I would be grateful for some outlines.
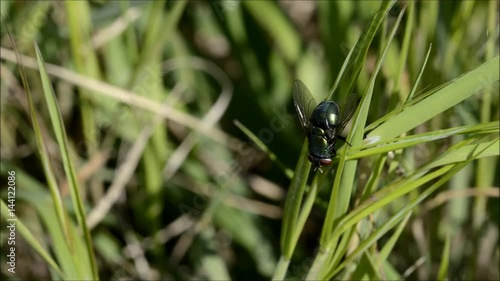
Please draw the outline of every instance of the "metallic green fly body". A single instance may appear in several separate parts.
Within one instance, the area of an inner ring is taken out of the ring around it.
[[[357,106],[355,93],[351,95],[342,115],[336,102],[324,100],[318,105],[307,88],[300,80],[296,80],[294,84],[293,91],[294,104],[298,114],[301,125],[305,131],[308,142],[308,147],[309,153],[308,158],[315,168],[321,171],[321,167],[331,165],[332,159],[336,154],[335,145],[337,138],[346,142],[345,138],[340,135],[352,116]]]

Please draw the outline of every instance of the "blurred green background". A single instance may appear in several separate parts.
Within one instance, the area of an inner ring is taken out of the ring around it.
[[[281,217],[291,172],[295,167],[305,138],[294,109],[291,91],[295,78],[303,81],[318,101],[326,98],[349,51],[378,10],[381,1],[102,1],[1,1],[2,22],[1,107],[1,146],[2,200],[6,200],[4,189],[8,170],[17,173],[16,213],[49,255],[53,256],[68,279],[92,276],[85,265],[68,265],[60,248],[68,247],[61,235],[37,146],[27,102],[6,27],[17,42],[33,97],[39,123],[65,208],[75,225],[75,208],[45,102],[32,44],[36,41],[44,58],[66,131],[70,157],[77,176],[101,280],[141,279],[146,280],[228,280],[271,279],[280,256]],[[402,9],[407,9],[377,77],[367,125],[398,107],[413,87],[431,44],[432,49],[415,96],[447,83],[498,55],[499,6],[497,1],[401,1],[392,8],[373,40],[354,90],[364,94],[389,33]],[[451,235],[447,279],[499,279],[499,243],[498,156],[475,161],[455,175],[441,190],[410,218],[388,259],[398,277],[416,279],[437,279],[445,242],[443,225]],[[413,134],[499,120],[498,79],[492,88],[480,92],[409,132]],[[301,279],[307,270],[303,261],[315,256],[330,189],[322,188],[297,245],[288,271],[290,276]],[[2,276],[14,280],[59,278],[52,267],[18,234],[16,275],[9,274],[4,260],[8,245],[2,238]],[[381,173],[380,188],[431,160],[465,136],[456,135],[420,145],[394,169],[389,160]],[[267,145],[268,152],[261,150],[235,124],[236,119]],[[369,158],[358,163],[358,179],[364,182],[375,161]],[[405,202],[400,200],[379,215],[381,221]],[[347,94],[342,86],[332,99],[341,103]],[[452,190],[468,189],[455,197]],[[9,234],[2,226],[2,237]]]

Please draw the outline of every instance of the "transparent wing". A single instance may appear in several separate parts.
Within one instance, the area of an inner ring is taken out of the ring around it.
[[[352,117],[357,108],[357,106],[362,98],[358,97],[356,93],[351,93],[347,98],[345,103],[340,109],[340,118],[339,125],[337,128],[336,132],[336,136],[340,135],[344,129],[345,127]]]
[[[299,117],[300,122],[303,128],[307,133],[309,129],[309,119],[314,109],[316,108],[317,104],[312,95],[305,85],[300,80],[296,80],[293,87],[293,92],[294,104]]]

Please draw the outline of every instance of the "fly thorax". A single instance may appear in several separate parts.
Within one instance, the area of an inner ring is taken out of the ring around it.
[[[336,127],[339,123],[339,114],[337,113],[331,112],[333,113],[330,113],[327,117],[328,121],[331,126],[332,127]]]

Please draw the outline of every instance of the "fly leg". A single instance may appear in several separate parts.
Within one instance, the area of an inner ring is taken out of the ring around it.
[[[345,137],[338,135],[337,138],[348,144],[350,146],[352,146],[346,139]]]

